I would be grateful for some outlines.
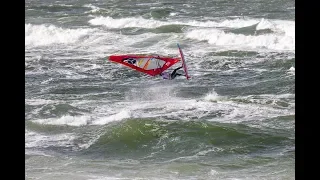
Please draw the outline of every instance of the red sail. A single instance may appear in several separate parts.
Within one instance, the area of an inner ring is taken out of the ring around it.
[[[168,57],[152,56],[132,55],[113,55],[109,57],[109,60],[118,63],[122,64],[140,72],[142,72],[152,76],[154,76],[158,75],[176,63],[180,61],[180,58],[172,58]]]

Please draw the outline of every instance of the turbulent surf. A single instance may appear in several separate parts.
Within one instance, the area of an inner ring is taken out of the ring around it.
[[[240,0],[225,0],[221,1],[203,0],[192,1],[145,0],[125,1],[121,0],[103,1],[76,0],[52,1],[25,0],[25,179],[53,180],[82,179],[98,180],[113,179],[176,180],[213,179],[241,180],[262,179],[266,180],[283,179],[295,180],[295,2],[291,0],[272,1]],[[169,72],[182,66],[178,73],[188,75],[169,81],[157,76],[162,72]]]

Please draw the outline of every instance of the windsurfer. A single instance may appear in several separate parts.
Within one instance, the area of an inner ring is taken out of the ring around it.
[[[164,72],[160,73],[160,77],[161,75],[163,79],[173,80],[171,79],[173,79],[177,76],[181,76],[184,74],[177,73],[177,70],[181,69],[183,67],[181,66],[177,68],[172,71],[172,73],[166,72]]]

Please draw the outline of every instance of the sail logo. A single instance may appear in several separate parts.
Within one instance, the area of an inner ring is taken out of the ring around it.
[[[128,59],[123,59],[122,61],[127,63],[130,64],[134,65],[137,61],[136,59],[132,58],[126,58]]]

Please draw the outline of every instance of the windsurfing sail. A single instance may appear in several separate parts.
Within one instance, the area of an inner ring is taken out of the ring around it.
[[[149,75],[154,76],[158,75],[176,63],[180,61],[180,58],[173,58],[167,57],[153,56],[133,55],[111,55],[108,60],[118,63],[122,64],[137,71],[145,73]]]
[[[190,77],[188,74],[188,70],[186,64],[183,53],[178,43],[177,44],[178,48],[181,56],[183,69],[184,69],[185,75],[187,79],[187,81]]]

